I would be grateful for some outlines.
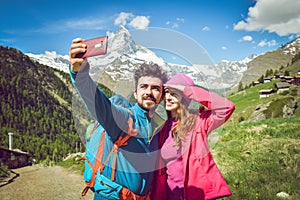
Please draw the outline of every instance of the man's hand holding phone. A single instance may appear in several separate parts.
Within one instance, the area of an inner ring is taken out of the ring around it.
[[[106,54],[107,50],[108,38],[108,36],[101,36],[103,37],[99,37],[86,40],[82,41],[82,43],[86,45],[86,52],[83,52],[76,55],[76,58],[86,58],[94,56],[102,55]]]
[[[77,38],[73,40],[70,48],[69,55],[70,62],[71,68],[72,71],[77,72],[80,70],[82,64],[84,64],[86,58],[99,55],[103,55],[106,54],[107,50],[108,40],[108,36],[104,36],[100,37],[86,40],[84,40],[81,38]]]

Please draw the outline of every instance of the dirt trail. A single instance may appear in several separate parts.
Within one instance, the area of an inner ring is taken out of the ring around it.
[[[27,166],[19,169],[14,169],[10,177],[4,181],[0,182],[0,199],[3,200],[93,200],[93,194],[90,190],[85,197],[81,197],[81,192],[85,186],[82,175],[79,174],[79,172],[73,172],[58,166],[52,167]]]

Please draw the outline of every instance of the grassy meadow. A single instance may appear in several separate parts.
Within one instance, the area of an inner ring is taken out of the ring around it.
[[[300,108],[296,109],[293,117],[287,118],[282,117],[283,104],[292,99],[297,101],[299,106],[299,87],[293,87],[287,92],[280,94],[273,94],[267,98],[259,98],[259,90],[264,89],[271,89],[275,83],[273,82],[255,86],[228,97],[236,104],[236,109],[232,117],[223,128],[220,134],[220,140],[213,146],[212,151],[214,157],[220,169],[228,183],[234,195],[223,199],[234,199],[238,200],[245,199],[259,199],[263,200],[282,199],[300,199]],[[263,111],[268,119],[255,122],[246,122],[259,105],[269,105],[268,109]],[[280,197],[279,193],[285,193]]]
[[[288,199],[300,199],[300,120],[299,116],[287,119],[281,118],[269,120],[265,120],[258,122],[225,127],[222,132],[220,141],[216,144],[212,150],[215,159],[230,187],[233,193],[232,197],[226,199],[261,199],[265,200],[270,199],[277,199],[276,194],[280,192],[284,192],[290,195]]]

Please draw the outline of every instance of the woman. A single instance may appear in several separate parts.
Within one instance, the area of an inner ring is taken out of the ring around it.
[[[178,74],[169,79],[165,86],[165,108],[168,115],[168,119],[160,134],[161,155],[160,168],[157,172],[154,182],[152,198],[156,200],[159,199],[168,199],[173,200],[180,199],[184,199],[188,200],[195,199],[199,200],[204,199],[214,199],[231,195],[231,192],[216,164],[209,150],[207,137],[210,132],[225,123],[234,111],[235,107],[232,102],[214,93],[194,85],[193,80],[184,74]],[[188,108],[192,100],[199,102],[203,106],[196,112]]]

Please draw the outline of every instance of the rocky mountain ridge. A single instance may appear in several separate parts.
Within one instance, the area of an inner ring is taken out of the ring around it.
[[[247,64],[247,69],[244,71],[240,81],[244,86],[248,85],[252,82],[257,80],[260,76],[265,74],[267,70],[268,70],[272,69],[273,71],[278,70],[282,67],[286,67],[290,65],[292,60],[295,56],[300,53],[300,36],[289,43],[283,45],[279,48],[275,50],[268,52],[265,53],[261,55],[257,56],[249,62]],[[236,86],[235,89],[237,89]]]
[[[219,90],[223,90],[232,88],[239,82],[242,77],[243,72],[247,69],[247,63],[251,61],[254,57],[248,57],[241,61],[223,61],[215,65],[199,65],[195,64],[191,66],[168,63],[154,52],[147,48],[135,43],[131,36],[130,32],[124,27],[120,26],[116,33],[111,34],[109,37],[108,50],[106,55],[99,56],[88,58],[91,67],[90,72],[91,75],[96,81],[104,83],[114,91],[128,96],[128,91],[132,91],[133,87],[132,78],[134,70],[138,63],[149,62],[153,62],[158,64],[168,71],[171,76],[177,73],[184,73],[192,77],[198,85],[202,85],[209,88]],[[46,54],[42,55],[27,54],[30,58],[48,66],[56,68],[66,72],[68,71],[68,56],[63,56],[59,55],[54,52],[46,52]]]

